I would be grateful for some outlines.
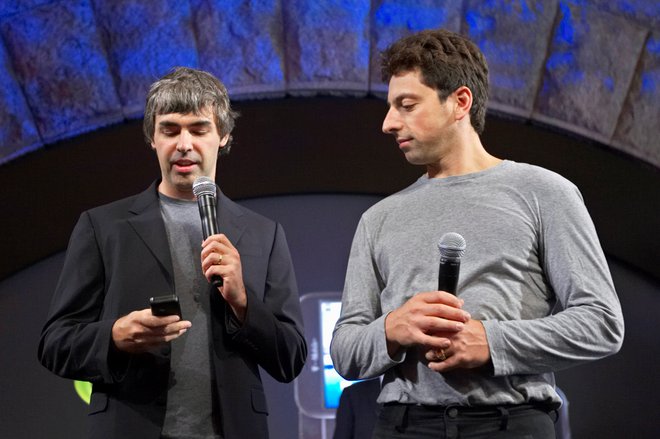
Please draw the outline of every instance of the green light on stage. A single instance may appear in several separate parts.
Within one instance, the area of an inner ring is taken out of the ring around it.
[[[74,387],[76,392],[81,399],[87,404],[89,405],[92,391],[92,385],[90,382],[74,380]]]

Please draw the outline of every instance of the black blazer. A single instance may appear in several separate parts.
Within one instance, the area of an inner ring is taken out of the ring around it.
[[[334,434],[332,439],[352,439],[371,438],[377,420],[377,416],[381,406],[376,402],[381,390],[381,383],[379,378],[359,382],[346,387],[342,392],[336,413]]]
[[[48,319],[42,332],[38,355],[43,365],[61,377],[93,382],[93,391],[90,404],[90,438],[159,438],[164,419],[170,361],[170,347],[167,343],[157,352],[130,355],[115,350],[111,342],[111,328],[117,318],[132,311],[146,308],[150,297],[174,291],[172,267],[168,242],[161,214],[155,181],[145,192],[83,213],[71,236],[62,272],[53,297]],[[268,438],[266,403],[258,365],[279,381],[290,382],[301,372],[307,354],[294,272],[285,236],[280,225],[234,203],[218,191],[218,227],[237,248],[241,256],[244,281],[248,296],[246,319],[241,328],[233,324],[231,310],[211,285],[207,295],[211,309],[212,364],[215,374],[223,437],[228,438]]]

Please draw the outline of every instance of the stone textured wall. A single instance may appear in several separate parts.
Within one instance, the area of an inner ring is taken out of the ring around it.
[[[144,100],[149,84],[178,64],[210,70],[225,82],[234,100],[327,94],[359,97],[370,95],[383,96],[386,90],[378,71],[378,54],[394,40],[415,30],[443,27],[465,34],[475,41],[485,53],[491,68],[491,111],[555,127],[604,143],[660,168],[660,3],[654,0],[546,0],[542,1],[464,0],[153,0],[4,0],[0,7],[0,164],[50,143],[120,121],[142,117]]]

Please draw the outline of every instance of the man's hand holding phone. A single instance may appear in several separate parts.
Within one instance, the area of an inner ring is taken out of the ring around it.
[[[171,301],[165,301],[152,300],[150,308],[132,312],[118,319],[112,327],[112,339],[117,349],[124,352],[133,353],[147,352],[164,343],[172,341],[186,332],[191,326],[191,322],[181,319],[177,300],[175,307]],[[173,314],[158,316],[153,313],[154,308],[158,314],[173,312]]]
[[[166,295],[154,297],[150,297],[150,307],[153,315],[161,317],[171,315],[178,315],[181,319],[182,315],[178,297],[176,294],[169,294],[171,295]]]

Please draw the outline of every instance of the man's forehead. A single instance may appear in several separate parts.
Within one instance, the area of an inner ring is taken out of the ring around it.
[[[407,73],[392,76],[389,83],[387,100],[389,104],[399,101],[407,97],[417,97],[428,92],[427,88],[433,90],[421,82],[419,75],[415,72],[405,72]]]
[[[156,115],[156,123],[199,124],[215,124],[213,114],[208,110],[205,111],[201,111],[197,113],[189,112],[191,113],[165,113]]]

